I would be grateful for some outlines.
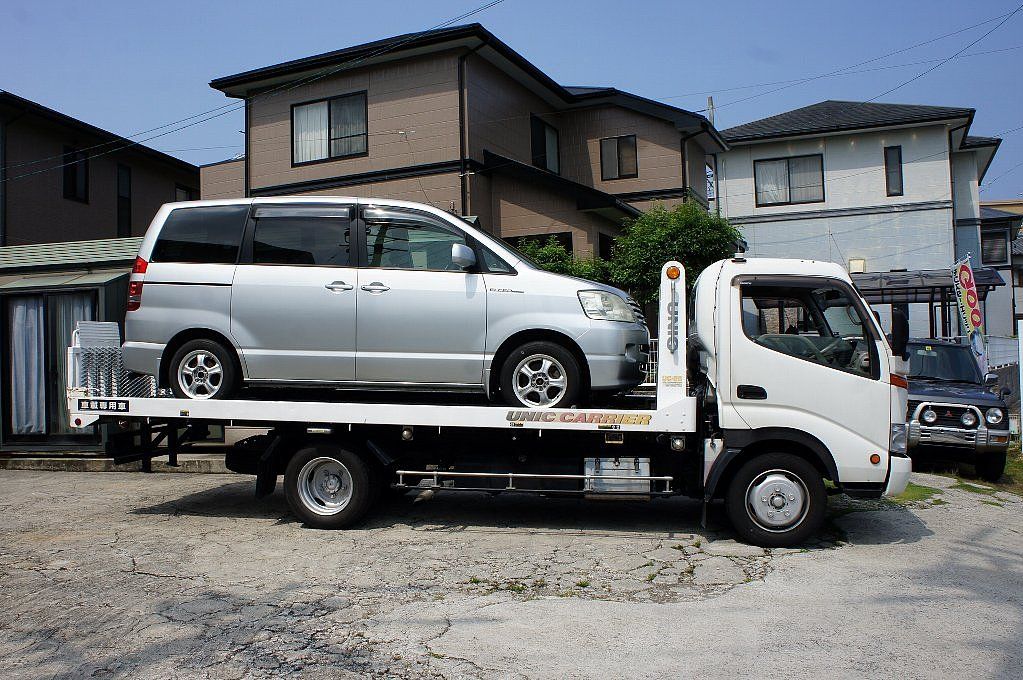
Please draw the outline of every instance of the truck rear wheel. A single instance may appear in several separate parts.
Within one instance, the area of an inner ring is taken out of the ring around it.
[[[786,453],[768,453],[754,458],[742,465],[730,482],[726,495],[726,508],[730,521],[741,540],[766,548],[789,547],[801,544],[818,532],[824,522],[827,496],[822,475],[812,464],[797,456]]]
[[[374,478],[365,461],[358,455],[340,446],[327,444],[318,444],[298,450],[288,463],[285,473],[285,494],[292,512],[308,526],[320,529],[335,529],[350,526],[362,519],[376,496],[376,488],[373,483]]]

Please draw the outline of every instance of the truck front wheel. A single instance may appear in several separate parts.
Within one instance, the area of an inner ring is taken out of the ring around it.
[[[987,482],[997,482],[1003,474],[1006,466],[1007,456],[1005,451],[980,454],[975,462],[975,469],[978,475]]]
[[[797,456],[786,453],[768,453],[756,457],[743,464],[732,479],[726,493],[726,508],[730,521],[741,540],[766,548],[789,547],[801,544],[819,531],[824,522],[827,496],[822,475],[812,464]]]
[[[291,511],[309,527],[321,529],[335,529],[349,526],[357,522],[365,515],[376,495],[374,479],[365,461],[355,453],[339,446],[327,444],[318,444],[298,450],[288,463],[285,473],[285,492]]]

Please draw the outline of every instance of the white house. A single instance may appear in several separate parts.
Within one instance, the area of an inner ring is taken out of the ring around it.
[[[894,270],[948,270],[956,259],[971,253],[975,267],[980,266],[982,252],[978,188],[1001,140],[969,135],[974,109],[841,101],[826,101],[727,129],[721,133],[731,148],[716,157],[718,210],[743,232],[751,255],[814,258],[842,263],[852,272],[888,272]],[[1012,308],[1011,285],[1007,301],[993,291],[987,303],[989,333],[1011,333]],[[914,334],[936,335],[942,332],[934,305],[913,305],[909,313]]]

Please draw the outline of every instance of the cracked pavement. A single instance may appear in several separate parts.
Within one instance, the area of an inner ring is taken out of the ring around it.
[[[819,542],[799,549],[765,550],[735,542],[727,531],[702,531],[698,503],[680,498],[643,503],[439,493],[430,501],[414,504],[411,496],[389,499],[359,528],[336,533],[307,529],[290,516],[280,489],[270,498],[255,500],[251,478],[235,475],[28,472],[0,471],[0,677],[261,678],[299,674],[310,677],[728,677],[785,673],[842,677],[935,677],[969,670],[974,677],[1023,677],[1023,499],[1007,494],[979,494],[952,487],[952,479],[914,474],[914,481],[942,489],[941,502],[903,507],[890,502],[832,499],[832,521]]]

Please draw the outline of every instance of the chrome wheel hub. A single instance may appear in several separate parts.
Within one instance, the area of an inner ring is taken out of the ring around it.
[[[513,386],[517,399],[526,406],[543,408],[553,406],[561,399],[568,387],[567,376],[563,365],[554,357],[544,354],[535,354],[527,357],[518,363],[513,374]]]
[[[767,531],[778,532],[792,529],[803,521],[809,507],[809,495],[803,481],[793,473],[783,470],[771,470],[758,475],[749,485],[746,496],[747,511],[750,519]]]
[[[352,477],[346,466],[336,459],[328,457],[319,457],[310,461],[303,466],[298,476],[298,485],[299,497],[303,505],[312,512],[319,515],[332,515],[342,511],[350,503],[353,492],[353,482]]]
[[[179,386],[185,394],[194,399],[208,399],[217,394],[223,384],[223,367],[219,359],[212,353],[206,350],[194,350],[186,355],[178,365],[176,378]]]

